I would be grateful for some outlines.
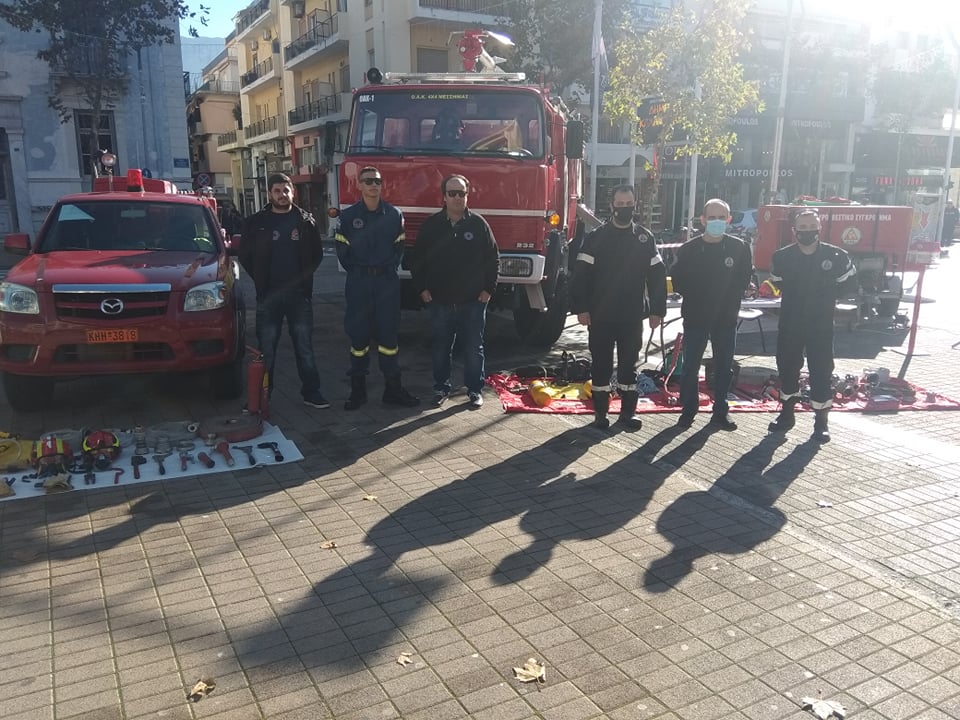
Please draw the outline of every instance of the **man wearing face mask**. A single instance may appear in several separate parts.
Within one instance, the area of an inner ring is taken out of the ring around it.
[[[794,217],[793,232],[796,242],[775,252],[772,258],[770,279],[781,288],[781,309],[778,329],[777,364],[781,384],[780,397],[782,408],[777,420],[769,425],[769,432],[785,432],[795,425],[794,407],[799,400],[799,375],[806,355],[809,373],[811,406],[815,412],[814,439],[820,442],[829,442],[828,415],[833,396],[831,381],[834,367],[833,348],[834,312],[837,299],[849,295],[855,288],[855,269],[848,253],[839,247],[820,242],[821,221],[815,209],[803,209]]]
[[[705,203],[702,216],[704,234],[695,236],[679,248],[671,273],[674,290],[683,296],[681,311],[683,322],[683,369],[680,388],[681,414],[676,426],[685,429],[691,427],[699,406],[699,372],[707,341],[711,342],[713,356],[714,400],[711,425],[727,431],[735,430],[737,426],[728,416],[727,395],[731,380],[736,337],[736,327],[743,294],[749,283],[753,268],[750,245],[741,239],[725,233],[730,217],[730,209],[725,201],[714,198]]]
[[[612,219],[587,236],[577,257],[573,275],[571,308],[580,323],[589,327],[589,346],[592,358],[592,394],[595,416],[593,426],[603,430],[609,427],[608,414],[615,347],[617,351],[617,380],[621,397],[621,410],[617,424],[629,431],[639,430],[643,423],[635,415],[638,402],[636,371],[643,336],[642,321],[647,317],[651,329],[658,327],[666,311],[666,279],[664,265],[651,231],[632,221],[636,208],[634,189],[629,185],[621,185],[613,189],[611,207]]]

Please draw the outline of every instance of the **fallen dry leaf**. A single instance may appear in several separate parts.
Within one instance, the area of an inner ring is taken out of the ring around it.
[[[320,548],[323,549],[332,549],[337,547],[337,542],[330,540],[328,540],[321,543]]]
[[[513,671],[517,680],[526,683],[535,681],[541,684],[545,682],[545,666],[534,658],[529,658],[522,667],[514,667]]]
[[[396,661],[399,665],[404,666],[414,663],[411,657],[412,653],[408,652],[401,652]]]
[[[841,704],[834,701],[823,700],[822,698],[805,697],[801,699],[803,709],[812,711],[821,720],[827,720],[832,717],[841,719],[845,718],[846,710]]]
[[[186,697],[190,701],[196,703],[211,693],[216,687],[216,682],[211,678],[204,678],[199,680],[198,680]]]
[[[363,496],[363,500],[368,501],[374,501],[378,499],[378,496],[374,495],[368,495],[370,494]]]

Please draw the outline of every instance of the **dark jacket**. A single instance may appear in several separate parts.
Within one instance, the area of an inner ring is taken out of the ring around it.
[[[723,235],[718,243],[708,243],[702,235],[693,237],[678,249],[675,262],[671,269],[671,275],[674,291],[683,296],[681,314],[685,321],[693,323],[700,327],[711,327],[715,324],[731,324],[736,322],[744,292],[749,284],[753,269],[750,246],[747,242],[730,235]]]
[[[357,268],[375,268],[391,274],[395,274],[402,258],[405,238],[402,212],[382,199],[375,210],[369,210],[362,199],[342,211],[339,221],[339,228],[336,234],[336,249],[340,263],[348,273]]]
[[[840,298],[852,296],[856,289],[856,271],[850,256],[846,251],[839,247],[821,242],[812,255],[805,255],[796,243],[777,250],[772,256],[770,278],[781,289],[781,309],[779,325],[780,329],[788,329],[792,326],[827,327],[832,329],[836,300]]]
[[[242,235],[238,256],[240,264],[253,280],[258,300],[270,294],[271,268],[273,245],[273,230],[277,216],[268,205],[246,221]],[[323,259],[322,238],[312,214],[295,205],[291,211],[301,214],[298,226],[301,275],[298,281],[306,297],[311,297],[313,292],[313,276]]]
[[[638,322],[651,315],[664,316],[666,312],[666,278],[664,265],[651,232],[636,223],[629,228],[621,229],[609,222],[587,235],[576,259],[573,276],[571,309],[575,314],[590,313],[592,322]]]
[[[476,300],[483,290],[494,295],[498,278],[499,252],[493,233],[483,217],[467,210],[459,222],[452,225],[444,209],[425,220],[416,238],[411,265],[414,285],[418,293],[429,289],[434,302],[442,304],[461,304]]]

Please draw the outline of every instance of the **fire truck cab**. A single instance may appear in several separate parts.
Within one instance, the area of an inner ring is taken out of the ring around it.
[[[64,196],[54,205],[32,244],[27,234],[6,235],[4,250],[26,257],[10,270],[0,286],[0,370],[7,399],[15,410],[34,410],[50,405],[56,380],[80,376],[208,370],[214,395],[233,398],[242,393],[245,316],[232,244],[218,224],[213,197],[179,192],[173,182],[143,178],[140,170],[131,170],[126,177],[97,178],[94,191]]]
[[[383,177],[383,198],[403,211],[408,248],[414,244],[423,220],[442,209],[441,179],[451,174],[463,174],[470,182],[469,208],[485,217],[493,230],[500,252],[500,283],[492,306],[512,311],[519,336],[529,344],[550,345],[560,337],[569,308],[568,251],[577,232],[577,203],[580,196],[584,135],[583,122],[571,119],[561,100],[551,97],[547,88],[526,83],[522,73],[485,72],[392,74],[373,69],[367,73],[368,84],[354,92],[348,143],[338,179],[341,209],[361,199],[358,177],[363,166],[377,166]],[[410,283],[409,265],[405,258],[401,268],[404,308],[417,310],[422,306]],[[482,31],[470,31],[460,44],[468,68],[464,46],[483,36]]]

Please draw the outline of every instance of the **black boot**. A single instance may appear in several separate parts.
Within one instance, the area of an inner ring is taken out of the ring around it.
[[[826,443],[830,441],[830,435],[828,427],[828,417],[829,409],[820,409],[815,411],[815,421],[813,435],[813,439],[821,443]]]
[[[344,410],[355,410],[361,407],[367,400],[366,377],[363,375],[355,375],[351,377],[351,393],[344,405]]]
[[[617,424],[630,433],[642,429],[642,420],[635,415],[638,402],[638,393],[635,389],[634,391],[623,391],[621,394],[621,408]]]
[[[796,398],[789,398],[784,402],[780,413],[776,420],[768,425],[768,432],[786,432],[795,426],[795,410]]]
[[[591,426],[600,429],[605,429],[609,428],[609,421],[606,416],[609,409],[610,392],[606,391],[593,391],[592,396],[595,418]]]
[[[415,397],[402,387],[401,380],[401,376],[399,374],[385,377],[385,387],[382,398],[382,403],[390,405],[394,405],[402,407],[415,407],[420,404],[420,400]]]

